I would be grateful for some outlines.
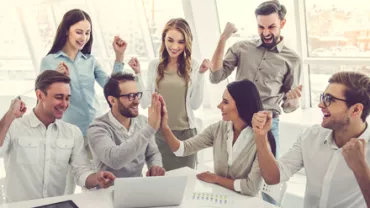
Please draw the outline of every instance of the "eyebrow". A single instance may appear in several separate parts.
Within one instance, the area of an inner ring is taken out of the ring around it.
[[[76,31],[84,31],[81,29],[76,29]],[[91,30],[90,29],[85,32],[90,32]]]
[[[56,94],[53,96],[60,96],[65,97],[65,95],[66,94]],[[71,97],[70,93],[69,95],[66,96],[67,97]]]
[[[174,39],[170,37],[166,37],[169,38],[167,39],[174,40]],[[180,39],[182,40],[178,40],[180,41],[184,41],[184,39]]]
[[[274,23],[269,26],[267,27],[276,26],[276,24]],[[263,28],[265,27],[259,24],[258,25],[259,27]]]

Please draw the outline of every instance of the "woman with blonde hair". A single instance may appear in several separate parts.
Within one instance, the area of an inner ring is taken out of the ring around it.
[[[193,111],[199,108],[203,100],[204,80],[204,72],[210,68],[210,61],[205,59],[201,65],[192,58],[192,43],[193,37],[188,23],[183,18],[175,18],[167,22],[162,34],[162,42],[159,53],[159,59],[155,59],[150,61],[147,73],[147,82],[145,87],[142,81],[139,61],[134,57],[128,63],[138,76],[139,85],[144,93],[140,103],[143,108],[147,108],[151,101],[151,94],[154,92],[160,93],[167,104],[167,109],[169,113],[168,123],[174,135],[181,140],[186,140],[196,135],[195,117]],[[156,135],[156,141],[162,156],[163,166],[167,171],[187,166],[195,169],[196,161],[196,154],[181,158],[176,157],[165,142],[162,133],[158,132]]]

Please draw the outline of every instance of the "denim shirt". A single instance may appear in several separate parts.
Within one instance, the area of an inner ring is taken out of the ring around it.
[[[64,62],[68,66],[71,80],[71,92],[70,105],[66,112],[64,113],[63,120],[79,127],[85,137],[88,126],[95,118],[99,108],[94,86],[96,81],[102,88],[110,76],[104,71],[94,56],[89,54],[78,53],[74,61],[69,58],[62,50],[57,53],[48,55],[42,59],[40,69],[41,72],[48,70],[55,70],[60,62]],[[113,73],[123,71],[124,63],[114,62]]]

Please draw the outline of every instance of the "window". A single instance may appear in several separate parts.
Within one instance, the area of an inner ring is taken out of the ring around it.
[[[346,1],[324,0],[305,0],[305,10],[307,26],[308,55],[314,57],[370,57],[370,29],[369,25],[370,17],[370,8],[364,5],[369,1],[361,0]]]

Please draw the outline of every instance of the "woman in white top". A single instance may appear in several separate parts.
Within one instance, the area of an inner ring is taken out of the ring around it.
[[[152,60],[148,65],[146,89],[144,86],[140,72],[140,65],[137,59],[133,58],[129,61],[129,65],[133,68],[138,77],[139,85],[143,92],[143,96],[140,103],[143,108],[147,108],[151,102],[151,96],[154,91],[161,94],[166,102],[168,110],[171,114],[169,118],[169,125],[173,133],[181,140],[185,140],[196,135],[195,117],[193,111],[199,108],[203,99],[204,77],[203,73],[210,67],[210,60],[204,60],[201,66],[192,59],[192,34],[188,24],[183,18],[176,18],[167,22],[162,34],[162,43],[159,54],[159,59]],[[163,166],[167,171],[187,166],[195,169],[196,161],[196,153],[187,157],[179,158],[175,156],[165,143],[161,132],[156,133],[156,141],[162,156]]]
[[[169,113],[166,109],[166,105],[162,98],[163,108],[163,112],[161,128],[163,134],[166,142],[175,155],[181,157],[189,155],[208,147],[213,147],[214,167],[214,173],[206,172],[198,174],[197,178],[206,182],[217,184],[224,187],[244,194],[253,196],[258,193],[262,179],[256,154],[256,147],[253,130],[251,124],[252,118],[254,114],[263,109],[258,90],[252,81],[246,80],[242,80],[233,82],[227,85],[227,89],[224,92],[222,101],[218,106],[222,114],[222,120],[215,123],[206,128],[203,132],[185,141],[180,141],[171,131],[168,126],[168,118]],[[276,155],[276,146],[274,138],[270,130],[268,137],[272,153]]]

